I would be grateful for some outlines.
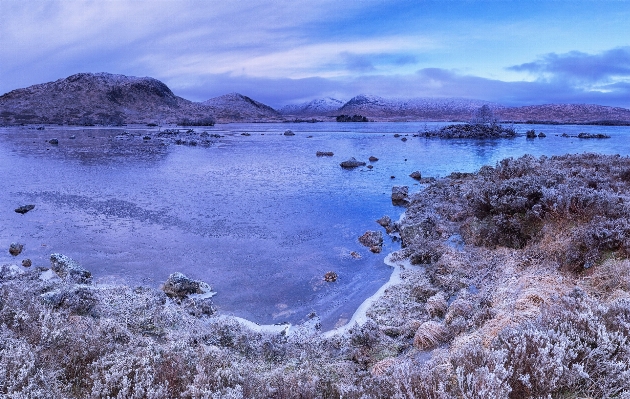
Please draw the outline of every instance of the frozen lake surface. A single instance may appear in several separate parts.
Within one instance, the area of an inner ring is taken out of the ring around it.
[[[159,286],[169,274],[178,271],[209,283],[219,294],[213,299],[220,312],[244,317],[261,324],[302,321],[313,311],[321,316],[324,329],[346,322],[362,301],[374,293],[389,278],[392,269],[383,263],[385,255],[398,247],[386,237],[382,254],[373,254],[356,240],[367,230],[382,230],[374,221],[386,214],[396,220],[405,209],[391,205],[390,197],[392,185],[408,185],[413,192],[421,187],[407,175],[418,169],[426,177],[444,176],[454,171],[471,172],[507,157],[591,152],[630,155],[630,127],[515,125],[520,133],[532,128],[547,133],[547,138],[490,140],[443,140],[412,137],[420,129],[445,125],[441,123],[305,123],[301,124],[233,124],[194,129],[222,136],[206,147],[165,144],[155,137],[156,128],[86,128],[48,127],[42,131],[27,127],[0,128],[0,168],[3,178],[0,219],[0,263],[18,263],[29,257],[35,266],[49,266],[49,255],[57,251],[76,259],[102,282],[123,281],[131,285]],[[379,158],[372,169],[343,170],[338,164],[352,156],[367,162],[369,155]],[[576,135],[581,132],[610,134],[610,139],[563,138],[560,134]],[[10,242],[25,243],[25,251],[15,259],[7,253]],[[36,204],[36,208],[23,216],[13,210],[23,204]],[[336,283],[324,283],[323,274],[332,269],[339,277]],[[333,151],[334,157],[316,157],[316,151]],[[288,137],[281,134],[289,128],[297,135]],[[147,131],[155,138],[146,141],[142,137]],[[362,255],[358,260],[349,255],[353,250]],[[52,137],[59,140],[58,146],[47,143]]]

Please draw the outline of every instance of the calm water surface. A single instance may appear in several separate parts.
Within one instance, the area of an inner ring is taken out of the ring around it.
[[[547,138],[475,141],[426,139],[411,136],[419,130],[442,125],[434,123],[321,123],[313,124],[229,124],[195,130],[219,134],[210,147],[166,145],[157,139],[142,141],[147,128],[46,128],[43,132],[26,127],[0,129],[0,167],[4,185],[0,199],[0,248],[7,248],[14,240],[25,244],[25,251],[15,259],[2,249],[0,263],[19,263],[28,256],[36,266],[49,266],[49,253],[60,252],[75,258],[101,282],[116,281],[157,287],[175,270],[208,282],[218,293],[214,301],[222,313],[245,317],[259,323],[298,322],[314,310],[322,317],[324,329],[347,320],[362,301],[375,292],[389,277],[391,269],[383,263],[384,255],[398,247],[387,239],[383,253],[376,255],[358,243],[357,238],[367,230],[382,229],[374,221],[385,214],[397,219],[404,209],[392,206],[390,199],[392,185],[409,185],[412,191],[422,188],[407,175],[418,169],[425,176],[444,176],[454,171],[472,171],[507,157],[591,152],[630,155],[630,127],[556,126],[516,125],[521,133],[531,128],[547,133]],[[349,171],[339,167],[340,162],[352,156],[365,161],[372,155],[379,158],[371,171],[365,167]],[[577,134],[581,131],[610,134],[610,140],[562,138],[560,133]],[[13,211],[18,205],[33,203],[37,208],[23,216]],[[333,269],[340,276],[336,283],[323,283],[323,274]],[[334,157],[315,157],[316,151],[334,151]],[[297,135],[288,137],[281,134],[290,127]],[[46,143],[51,137],[59,140],[58,147]],[[351,250],[363,255],[359,260],[350,257]],[[122,130],[134,135],[120,138]]]

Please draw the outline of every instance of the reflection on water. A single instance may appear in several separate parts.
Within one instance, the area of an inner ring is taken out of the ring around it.
[[[3,250],[0,263],[18,263],[28,256],[36,266],[47,266],[49,253],[60,252],[77,259],[101,281],[117,279],[131,283],[157,286],[176,270],[208,282],[219,292],[214,301],[221,311],[264,323],[301,320],[313,310],[322,316],[325,329],[350,317],[357,306],[389,278],[390,270],[382,261],[387,252],[396,249],[396,243],[386,242],[383,254],[375,255],[356,241],[367,229],[382,229],[373,221],[386,214],[396,219],[403,210],[390,204],[391,186],[408,184],[413,192],[421,187],[407,175],[418,169],[425,176],[444,176],[454,171],[470,172],[509,156],[592,152],[630,154],[629,127],[533,126],[548,137],[529,141],[522,137],[505,140],[440,140],[412,137],[426,123],[319,123],[315,124],[232,124],[198,129],[221,135],[208,147],[186,147],[163,142],[154,135],[156,131],[128,127],[129,135],[121,135],[123,129],[56,128],[39,131],[24,127],[0,129],[0,169],[3,173],[4,190],[0,200],[0,248],[7,248],[12,241],[25,243],[25,252],[16,259]],[[379,158],[372,169],[343,170],[338,163],[352,156],[365,161],[372,155]],[[576,134],[582,131],[611,134],[611,140],[584,140],[560,137],[560,133]],[[37,207],[23,216],[12,211],[17,205],[32,203]],[[324,283],[323,274],[333,269],[339,276],[337,283]],[[334,157],[315,157],[316,151],[333,151]],[[297,134],[289,138],[282,134],[288,127]],[[516,125],[517,130],[523,132],[533,127]],[[349,255],[353,250],[361,254],[360,260]],[[47,143],[53,137],[60,141],[57,146]],[[142,140],[147,133],[155,136],[150,140]]]

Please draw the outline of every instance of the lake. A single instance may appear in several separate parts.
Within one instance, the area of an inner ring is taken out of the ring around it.
[[[170,274],[177,271],[210,284],[218,293],[214,299],[219,312],[243,317],[258,323],[301,322],[313,311],[321,317],[324,330],[349,320],[357,306],[389,279],[392,269],[383,263],[385,255],[399,247],[386,236],[383,253],[374,255],[356,239],[367,230],[383,230],[375,221],[385,214],[397,220],[405,208],[393,206],[390,199],[392,185],[408,185],[413,193],[422,187],[407,175],[417,170],[425,177],[442,177],[454,171],[471,172],[507,157],[591,152],[630,155],[630,127],[551,125],[514,125],[522,133],[532,128],[546,133],[546,138],[490,140],[443,140],[412,137],[420,129],[439,127],[445,123],[279,123],[275,124],[228,124],[194,130],[220,135],[209,147],[166,144],[156,137],[157,128],[135,127],[114,128],[48,127],[43,131],[28,127],[0,128],[0,167],[4,185],[0,203],[0,249],[0,263],[18,263],[29,257],[35,266],[49,266],[49,254],[59,252],[72,257],[93,273],[98,283],[122,282],[127,284],[158,287]],[[342,169],[338,163],[351,157],[367,162],[369,156],[379,157],[372,168]],[[584,139],[560,137],[563,132],[573,136],[581,132],[609,134],[611,139]],[[24,252],[15,259],[7,252],[11,241],[25,244]],[[34,210],[22,216],[13,210],[23,204],[36,204]],[[335,283],[323,282],[324,273],[335,270],[339,277]],[[316,157],[316,151],[333,151],[333,157]],[[294,130],[296,136],[283,136],[285,129]],[[58,138],[59,145],[48,144],[50,138]],[[351,251],[359,252],[361,259],[352,258]],[[142,140],[147,133],[154,137],[150,140]]]

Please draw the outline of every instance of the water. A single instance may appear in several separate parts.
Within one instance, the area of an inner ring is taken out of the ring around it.
[[[407,175],[418,169],[425,176],[444,176],[454,171],[473,172],[483,165],[529,153],[537,156],[589,152],[630,155],[630,127],[556,126],[516,125],[520,133],[531,128],[547,133],[547,138],[474,141],[413,138],[418,130],[444,125],[435,123],[318,123],[314,124],[232,124],[198,129],[222,135],[211,147],[166,145],[159,140],[141,140],[147,129],[126,127],[135,136],[119,138],[122,129],[55,127],[40,131],[25,127],[0,129],[0,168],[3,178],[3,193],[0,199],[0,236],[0,263],[18,263],[28,256],[35,266],[49,266],[48,255],[58,251],[74,258],[93,273],[99,282],[122,281],[132,285],[159,286],[171,272],[179,271],[209,283],[218,293],[214,300],[220,312],[245,317],[259,323],[300,322],[313,310],[322,317],[324,329],[348,320],[358,305],[387,281],[392,270],[382,262],[386,254],[398,247],[386,237],[383,254],[373,254],[356,240],[364,231],[382,229],[374,221],[386,214],[396,220],[404,209],[391,205],[390,197],[392,185],[409,185],[412,192],[421,186]],[[365,161],[372,155],[379,158],[372,169],[343,170],[338,163],[352,156]],[[611,139],[591,140],[559,137],[563,133],[575,135],[582,131],[612,135]],[[9,244],[15,241],[26,244],[24,253],[13,259],[8,253]],[[13,211],[18,205],[33,203],[36,209],[22,216]],[[340,279],[334,283],[325,283],[322,276],[328,271],[336,271]],[[334,157],[315,157],[316,151],[334,151]],[[297,135],[290,137],[281,134],[290,127]],[[59,138],[59,146],[49,145],[48,139]],[[362,254],[359,260],[350,256],[351,250]]]

